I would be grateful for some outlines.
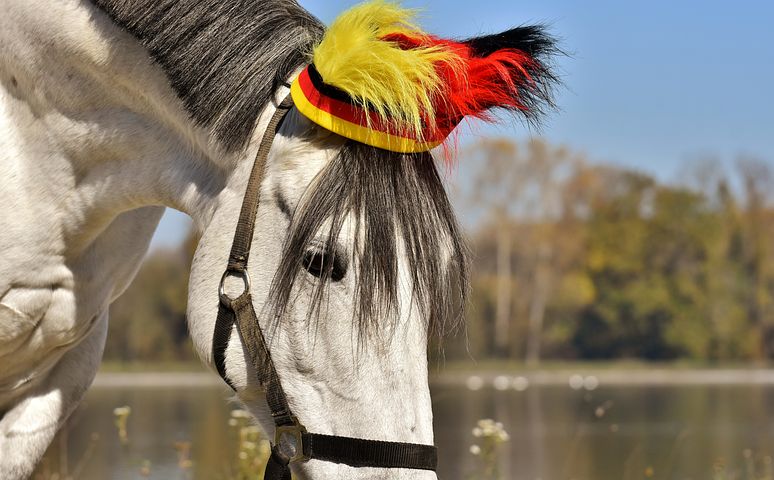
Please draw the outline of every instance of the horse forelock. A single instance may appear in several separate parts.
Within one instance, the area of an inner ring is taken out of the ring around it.
[[[322,36],[325,26],[293,0],[91,0],[118,25],[137,38],[153,59],[164,71],[172,87],[182,102],[193,122],[210,130],[228,152],[244,147],[253,132],[257,119],[273,99],[278,86],[287,80],[296,70],[310,61],[312,50]]]
[[[355,278],[353,285],[353,319],[360,340],[391,330],[400,319],[402,302],[409,301],[413,303],[426,323],[431,334],[442,335],[454,330],[461,322],[468,281],[465,243],[431,153],[402,154],[376,148],[349,140],[314,179],[291,215],[291,226],[266,304],[272,318],[281,322],[294,298],[300,276],[308,274],[301,267],[306,252],[313,246],[327,250],[329,255],[341,255]],[[312,288],[308,315],[317,321],[325,309],[332,280],[334,262],[330,262]],[[346,251],[336,251],[337,240],[345,236],[351,243]],[[399,266],[406,272],[410,285],[401,284]],[[343,233],[348,219],[355,232]],[[403,297],[405,285],[410,288],[409,297]],[[320,237],[326,241],[327,245],[319,245]]]

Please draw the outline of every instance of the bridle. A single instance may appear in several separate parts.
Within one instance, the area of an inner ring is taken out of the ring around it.
[[[264,478],[268,480],[291,480],[290,464],[314,459],[357,467],[396,468],[437,470],[437,447],[430,445],[383,441],[310,433],[292,412],[260,327],[252,302],[247,266],[259,202],[260,188],[264,174],[266,161],[280,123],[294,104],[289,95],[278,106],[265,131],[250,174],[237,225],[227,267],[221,279],[219,287],[219,308],[212,345],[214,362],[221,377],[235,390],[225,371],[225,352],[233,326],[236,323],[242,342],[256,373],[259,385],[263,387],[275,426],[274,440]],[[244,290],[238,297],[232,297],[225,293],[224,284],[228,277],[237,277],[243,281]]]

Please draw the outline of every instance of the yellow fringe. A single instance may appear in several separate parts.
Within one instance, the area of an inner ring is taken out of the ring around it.
[[[427,35],[413,23],[417,12],[383,0],[374,0],[356,6],[340,15],[328,29],[321,43],[314,49],[313,61],[324,82],[348,93],[358,104],[371,107],[386,124],[395,125],[396,131],[406,130],[415,135],[417,139],[422,139],[423,119],[431,124],[436,123],[432,97],[440,91],[441,81],[436,70],[436,64],[446,63],[457,70],[462,69],[462,60],[454,53],[438,47],[420,48],[402,51],[396,43],[381,40],[386,34],[401,33],[414,37]]]

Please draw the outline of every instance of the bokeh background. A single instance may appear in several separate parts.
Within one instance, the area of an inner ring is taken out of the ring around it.
[[[458,162],[444,172],[450,195],[465,228],[473,255],[473,285],[465,332],[445,340],[443,357],[433,357],[431,379],[441,460],[440,479],[500,478],[532,480],[695,479],[774,479],[774,371],[769,370],[774,354],[774,10],[771,1],[653,1],[649,2],[500,0],[472,2],[427,0],[403,2],[423,9],[422,23],[429,31],[457,38],[501,30],[523,23],[543,22],[558,36],[567,55],[556,60],[564,86],[557,93],[558,109],[540,127],[468,125],[461,134]],[[185,323],[187,273],[197,238],[185,216],[170,210],[162,221],[147,258],[132,287],[113,305],[103,373],[69,426],[53,446],[37,475],[41,478],[261,478],[252,462],[259,461],[266,445],[239,412],[233,413],[216,376],[203,373],[193,354]],[[354,1],[308,0],[300,2],[327,23]]]

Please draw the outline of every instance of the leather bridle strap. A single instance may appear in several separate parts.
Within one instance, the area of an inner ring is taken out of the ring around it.
[[[225,350],[235,323],[259,384],[265,392],[268,405],[275,424],[275,436],[265,474],[264,480],[291,480],[290,463],[314,459],[357,467],[396,468],[435,470],[437,465],[437,451],[436,446],[374,440],[309,433],[292,412],[258,322],[250,294],[250,280],[247,270],[248,260],[259,202],[260,190],[267,158],[279,125],[293,104],[289,95],[280,103],[270,121],[261,141],[248,182],[227,267],[219,286],[220,303],[213,339],[213,359],[220,376],[234,389],[225,371]],[[244,291],[236,298],[225,293],[224,284],[228,277],[238,277],[244,282]]]
[[[381,441],[310,433],[302,434],[304,453],[310,458],[345,464],[356,467],[407,468],[430,470],[435,470],[437,465],[436,446]]]

